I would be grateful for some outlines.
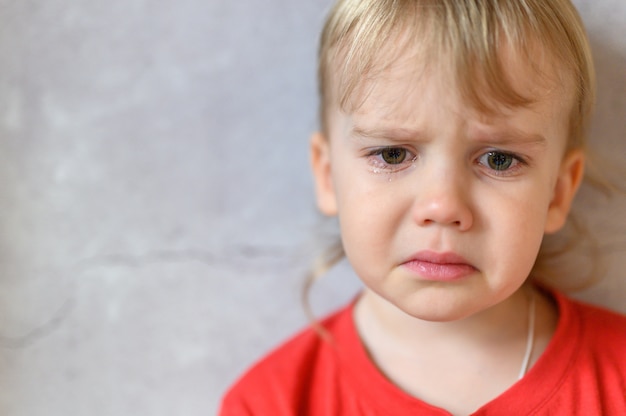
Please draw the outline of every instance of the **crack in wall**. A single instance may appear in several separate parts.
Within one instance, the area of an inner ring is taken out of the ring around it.
[[[8,336],[0,334],[0,347],[2,348],[16,350],[25,348],[34,344],[40,340],[48,336],[60,327],[70,314],[74,306],[74,301],[70,298],[65,301],[49,320],[42,324],[37,326],[23,335],[17,336]]]
[[[196,249],[152,250],[139,255],[119,253],[93,256],[80,261],[69,269],[69,274],[76,276],[94,269],[105,267],[119,266],[136,269],[153,265],[195,262],[209,266],[226,266],[237,263],[240,267],[242,262],[267,262],[279,264],[289,263],[302,260],[303,254],[282,246],[237,245],[224,249],[220,252]],[[61,327],[71,314],[76,302],[73,297],[69,297],[47,321],[18,336],[8,336],[0,333],[0,348],[17,350],[28,347],[45,338]]]

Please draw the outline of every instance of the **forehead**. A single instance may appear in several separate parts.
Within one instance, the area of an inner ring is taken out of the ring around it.
[[[436,59],[428,58],[428,51],[418,47],[406,48],[402,53],[397,54],[391,62],[382,61],[378,70],[362,78],[343,108],[336,107],[329,119],[331,130],[337,133],[370,129],[396,132],[409,131],[419,131],[426,135],[442,133],[445,129],[463,128],[471,136],[508,134],[512,137],[544,136],[554,143],[566,141],[570,114],[575,99],[570,79],[538,49],[529,57],[505,46],[500,51],[500,60],[507,84],[498,88],[511,90],[494,92],[495,87],[487,85],[489,81],[486,74],[475,73],[471,86],[482,95],[482,107],[464,89],[462,83],[469,81],[459,77],[451,58],[445,55]],[[499,97],[497,93],[522,94],[526,101],[516,105]],[[380,55],[385,57],[394,56],[387,51]]]
[[[573,99],[575,88],[571,75],[544,51],[537,49],[528,54],[517,51],[506,45],[498,51],[498,73],[477,63],[464,67],[449,54],[439,54],[437,57],[419,45],[399,54],[389,62],[384,55],[375,63],[378,67],[360,78],[352,92],[346,110],[355,111],[372,93],[398,97],[422,93],[430,83],[441,83],[447,94],[458,96],[467,106],[484,113],[498,113],[519,107],[526,107],[530,108],[538,102],[556,94],[561,98],[570,97],[569,104]]]
[[[338,94],[334,101],[341,111],[348,113],[362,112],[364,105],[392,110],[414,95],[424,95],[432,84],[441,84],[438,91],[462,102],[466,108],[489,117],[502,116],[518,108],[532,108],[547,100],[563,103],[570,109],[574,106],[576,91],[573,76],[556,57],[537,42],[529,42],[523,50],[503,41],[492,57],[463,56],[438,48],[427,42],[416,41],[402,32],[387,41],[378,52],[371,57],[368,65],[361,69],[344,67],[341,72],[341,64],[335,67],[332,81]]]
[[[578,84],[579,78],[568,31],[555,23],[553,14],[561,11],[556,4],[536,2],[523,11],[518,5],[490,0],[483,2],[458,2],[454,0],[405,0],[375,1],[345,0],[333,19],[328,20],[322,38],[319,69],[322,112],[336,106],[347,112],[352,112],[361,105],[372,83],[384,78],[392,68],[404,65],[408,70],[418,74],[426,69],[445,70],[448,80],[469,104],[483,112],[498,111],[504,106],[513,107],[530,105],[537,98],[521,82],[516,82],[521,73],[524,80],[532,79],[528,84],[554,84],[550,87],[565,86],[567,77],[577,80],[568,84],[570,92],[577,95],[582,89],[573,87]]]

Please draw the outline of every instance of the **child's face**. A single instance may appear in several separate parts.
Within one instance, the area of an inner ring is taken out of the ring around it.
[[[344,247],[348,258],[367,288],[411,315],[427,320],[444,321],[460,319],[504,301],[518,289],[528,277],[538,252],[544,233],[556,232],[563,224],[582,175],[584,157],[581,151],[573,151],[564,157],[572,98],[566,88],[543,81],[512,58],[507,63],[518,90],[538,98],[531,108],[502,109],[501,115],[480,114],[458,96],[452,77],[443,68],[419,70],[408,57],[397,62],[384,74],[362,90],[369,93],[362,106],[349,115],[339,110],[329,112],[329,137],[313,136],[312,156],[319,206],[325,214],[338,215]]]

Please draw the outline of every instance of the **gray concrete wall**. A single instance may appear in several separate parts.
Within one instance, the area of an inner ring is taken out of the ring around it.
[[[253,360],[306,322],[299,301],[300,284],[321,238],[333,228],[320,228],[313,201],[306,146],[309,133],[316,127],[314,70],[317,35],[328,0],[269,1],[63,0],[0,0],[0,377],[0,414],[15,416],[106,415],[213,415],[222,392]],[[622,0],[577,0],[594,42],[599,75],[600,101],[592,144],[621,161],[626,161],[626,3]],[[620,232],[605,243],[611,259],[608,278],[583,298],[626,312],[624,199],[606,205],[588,196],[598,229]],[[316,311],[321,314],[350,297],[359,286],[345,264],[319,285],[314,295]]]

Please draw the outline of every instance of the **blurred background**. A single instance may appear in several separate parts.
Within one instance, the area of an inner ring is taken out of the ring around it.
[[[304,274],[334,228],[316,214],[308,165],[307,141],[316,124],[315,64],[317,37],[330,0],[205,1],[193,0],[81,0],[0,0],[0,414],[14,416],[108,415],[215,415],[222,393],[254,360],[307,322],[299,300]],[[576,0],[593,42],[600,89],[598,112],[592,132],[592,147],[612,160],[626,162],[626,3],[622,0]],[[577,296],[626,313],[626,197],[609,201],[584,191],[581,198],[608,254],[608,275],[599,285]],[[352,297],[359,284],[344,263],[318,284],[313,294],[314,311],[321,315]],[[613,174],[614,182],[626,184],[624,176]]]

